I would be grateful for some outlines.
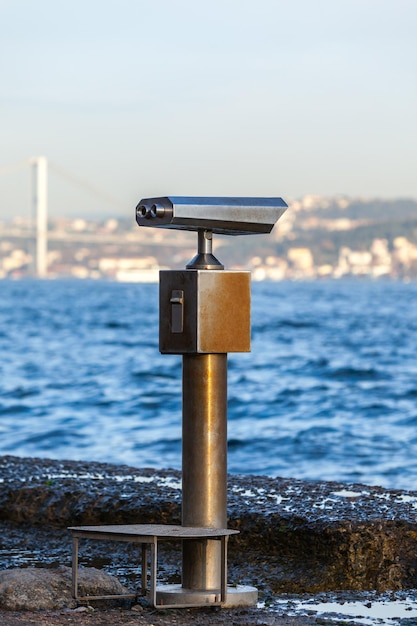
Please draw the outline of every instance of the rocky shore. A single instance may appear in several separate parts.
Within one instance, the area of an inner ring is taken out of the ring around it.
[[[391,490],[355,484],[312,482],[257,476],[230,476],[228,490],[228,526],[241,532],[229,542],[229,583],[253,585],[259,589],[260,600],[267,606],[273,604],[278,594],[303,594],[343,590],[347,592],[395,592],[416,588],[417,548],[417,492]],[[24,567],[69,567],[71,563],[71,543],[67,527],[80,524],[180,523],[181,488],[180,474],[173,470],[140,469],[105,464],[18,458],[8,456],[0,458],[0,570]],[[117,578],[128,587],[136,574],[137,549],[128,544],[111,544],[111,551],[95,541],[81,557],[83,566],[103,569]],[[160,574],[161,582],[180,582],[180,556],[178,548],[170,547],[161,555]],[[234,623],[313,623],[317,622],[253,621],[252,609]],[[106,623],[79,613],[76,623]],[[187,612],[181,612],[181,623],[199,623],[196,619],[185,621]],[[7,625],[30,623],[13,621],[10,614]],[[135,621],[114,623],[142,624],[136,614]],[[176,623],[156,621],[164,616],[159,613],[152,623]],[[216,623],[214,611],[210,623]]]

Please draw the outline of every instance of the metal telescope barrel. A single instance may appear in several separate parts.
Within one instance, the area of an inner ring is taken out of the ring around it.
[[[207,230],[220,234],[233,235],[270,233],[275,224],[285,211],[288,206],[282,198],[278,197],[267,198],[259,197],[223,197],[167,196],[165,197],[145,198],[140,201],[136,208],[136,220],[139,226],[156,227],[194,231]]]

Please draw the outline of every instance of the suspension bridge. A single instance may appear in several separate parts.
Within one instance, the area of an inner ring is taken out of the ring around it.
[[[31,213],[34,217],[33,235],[36,241],[35,272],[39,278],[47,277],[48,265],[47,257],[48,249],[48,175],[51,170],[72,185],[119,210],[126,210],[121,201],[67,170],[50,161],[44,156],[39,156],[19,161],[0,168],[0,176],[6,176],[20,170],[30,168]]]

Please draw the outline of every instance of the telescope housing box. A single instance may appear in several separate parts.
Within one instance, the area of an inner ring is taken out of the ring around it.
[[[160,320],[159,349],[162,354],[201,354],[239,352],[250,352],[250,272],[244,271],[209,270],[189,270],[168,270],[160,272]]]

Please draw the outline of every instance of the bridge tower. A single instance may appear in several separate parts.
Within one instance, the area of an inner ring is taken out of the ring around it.
[[[41,156],[31,158],[32,172],[32,198],[34,213],[36,217],[36,275],[40,278],[45,278],[47,275],[47,236],[48,182],[48,163],[46,157]]]

